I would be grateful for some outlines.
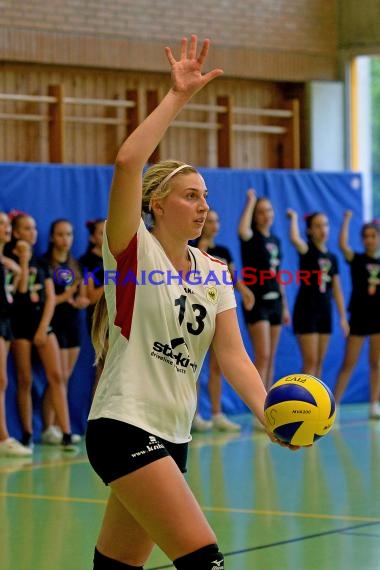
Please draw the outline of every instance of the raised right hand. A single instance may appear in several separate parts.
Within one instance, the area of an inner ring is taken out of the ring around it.
[[[196,35],[191,35],[190,44],[188,49],[188,39],[184,37],[181,41],[181,52],[180,59],[176,60],[170,47],[165,48],[166,55],[171,67],[172,91],[189,98],[205,86],[209,82],[223,73],[223,70],[216,68],[209,72],[202,75],[202,67],[207,57],[210,44],[210,40],[205,38],[200,52],[197,57],[197,44],[198,40]]]
[[[290,208],[289,207],[286,211],[286,213],[287,217],[291,219],[293,218],[297,218],[298,216],[296,211]]]

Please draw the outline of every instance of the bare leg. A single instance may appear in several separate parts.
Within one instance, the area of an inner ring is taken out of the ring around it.
[[[31,395],[32,379],[31,350],[32,346],[31,342],[25,339],[19,339],[12,341],[11,348],[14,358],[17,381],[17,397],[20,417],[22,428],[25,433],[32,434],[32,399]]]
[[[48,334],[45,345],[37,348],[39,356],[43,365],[49,386],[51,399],[57,418],[60,427],[63,433],[71,433],[66,390],[61,369],[59,354],[59,349],[57,340],[55,334]]]
[[[302,356],[303,362],[303,373],[317,376],[318,358],[318,339],[319,335],[316,333],[309,333],[307,334],[301,334],[297,335],[297,339],[299,344]]]
[[[209,374],[208,389],[210,397],[212,412],[213,415],[221,413],[221,402],[222,382],[221,371],[214,352],[212,348],[210,348],[209,370]]]
[[[370,364],[370,400],[371,404],[377,404],[379,399],[380,387],[380,334],[370,335],[370,352],[369,356]]]
[[[271,342],[270,323],[267,321],[260,321],[248,325],[248,329],[253,347],[254,351],[254,359],[255,365],[262,379],[264,385],[268,390],[268,371],[270,367],[269,365],[271,350]]]
[[[7,359],[9,347],[9,342],[5,341],[4,337],[0,337],[0,441],[4,441],[9,437],[9,433],[7,427],[6,418],[5,401],[5,397],[7,386]]]
[[[61,367],[64,381],[66,388],[66,393],[68,388],[68,384],[79,355],[80,349],[78,346],[73,348],[65,349],[59,349]],[[51,395],[51,388],[49,385],[45,392],[43,402],[43,418],[45,427],[53,425],[57,422],[57,419],[52,402]]]
[[[281,325],[272,325],[270,328],[270,353],[268,365],[266,382],[267,390],[271,386],[273,382],[274,368],[275,359],[276,355],[282,327]]]
[[[322,373],[322,367],[323,363],[327,350],[330,337],[330,335],[328,334],[319,334],[318,337],[318,357],[315,375],[318,378],[320,378]]]
[[[350,378],[353,371],[356,365],[363,345],[364,337],[353,335],[349,335],[346,342],[344,360],[339,372],[336,385],[334,391],[334,396],[337,403],[340,403],[341,400]]]
[[[154,543],[147,533],[141,526],[124,507],[112,490],[108,501],[97,545],[98,550],[103,554],[122,562],[137,566],[143,565],[148,558],[153,548]]]
[[[115,481],[110,485],[114,496],[110,498],[97,545],[99,551],[109,557],[131,565],[144,565],[155,542],[172,561],[207,545],[216,543],[216,538],[184,478],[171,457],[165,457]],[[122,515],[122,507],[127,512]]]

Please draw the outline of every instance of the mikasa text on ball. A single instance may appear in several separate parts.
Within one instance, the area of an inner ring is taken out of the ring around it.
[[[306,374],[293,374],[282,378],[272,385],[266,397],[264,408],[268,428],[279,440],[298,446],[308,446],[329,432],[335,420],[336,410],[334,397],[328,386],[316,377]]]

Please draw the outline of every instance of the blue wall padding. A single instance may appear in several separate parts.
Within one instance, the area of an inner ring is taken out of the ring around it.
[[[362,178],[356,173],[319,173],[308,171],[208,169],[201,168],[209,191],[209,204],[220,214],[221,228],[217,242],[229,246],[239,271],[241,266],[237,227],[240,216],[245,204],[247,188],[254,187],[258,196],[267,196],[273,203],[275,214],[273,232],[281,238],[284,256],[282,267],[294,273],[298,267],[298,258],[288,239],[289,222],[285,214],[287,208],[291,207],[299,213],[302,233],[304,229],[303,215],[317,210],[327,213],[331,226],[329,248],[338,254],[340,271],[346,303],[350,292],[349,270],[338,249],[338,234],[344,210],[350,209],[354,212],[350,234],[350,244],[354,250],[361,250],[360,229],[362,221]],[[43,253],[47,246],[49,224],[57,217],[66,217],[72,221],[75,231],[74,255],[79,256],[86,250],[88,234],[84,224],[88,219],[106,216],[108,191],[112,175],[112,166],[72,166],[2,163],[0,167],[0,210],[8,211],[14,208],[28,212],[37,220],[39,235],[36,253]],[[81,354],[70,383],[69,398],[74,432],[83,433],[91,395],[93,372],[91,365],[93,355],[86,328],[83,321],[83,338]],[[299,350],[291,327],[283,327],[275,367],[275,379],[300,370],[301,362]],[[322,378],[330,387],[334,386],[343,355],[344,341],[335,310],[334,315],[334,329],[324,366]],[[369,399],[367,354],[369,348],[365,346],[343,402],[363,402]],[[13,365],[9,358],[9,387],[7,395],[8,422],[11,433],[17,437],[20,429],[16,406],[16,392]],[[37,435],[41,429],[40,406],[45,380],[37,362],[33,392],[35,405],[35,429]],[[223,408],[229,414],[245,412],[245,406],[226,382],[223,388]],[[207,383],[207,359],[200,377],[200,411],[207,416],[211,411],[206,393]],[[238,297],[238,313],[244,341],[249,354],[254,357],[243,321]],[[292,309],[297,288],[294,282],[285,288]]]

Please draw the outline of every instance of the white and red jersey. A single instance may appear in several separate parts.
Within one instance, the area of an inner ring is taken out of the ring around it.
[[[105,231],[103,253],[105,276],[105,291],[109,320],[109,345],[104,367],[94,398],[88,419],[104,417],[127,422],[175,443],[184,443],[191,439],[190,430],[197,403],[196,382],[206,354],[214,335],[216,314],[237,306],[227,266],[222,262],[189,245],[191,272],[187,281],[173,266],[159,242],[147,229],[141,220],[138,231],[125,251],[114,258],[110,252]]]

